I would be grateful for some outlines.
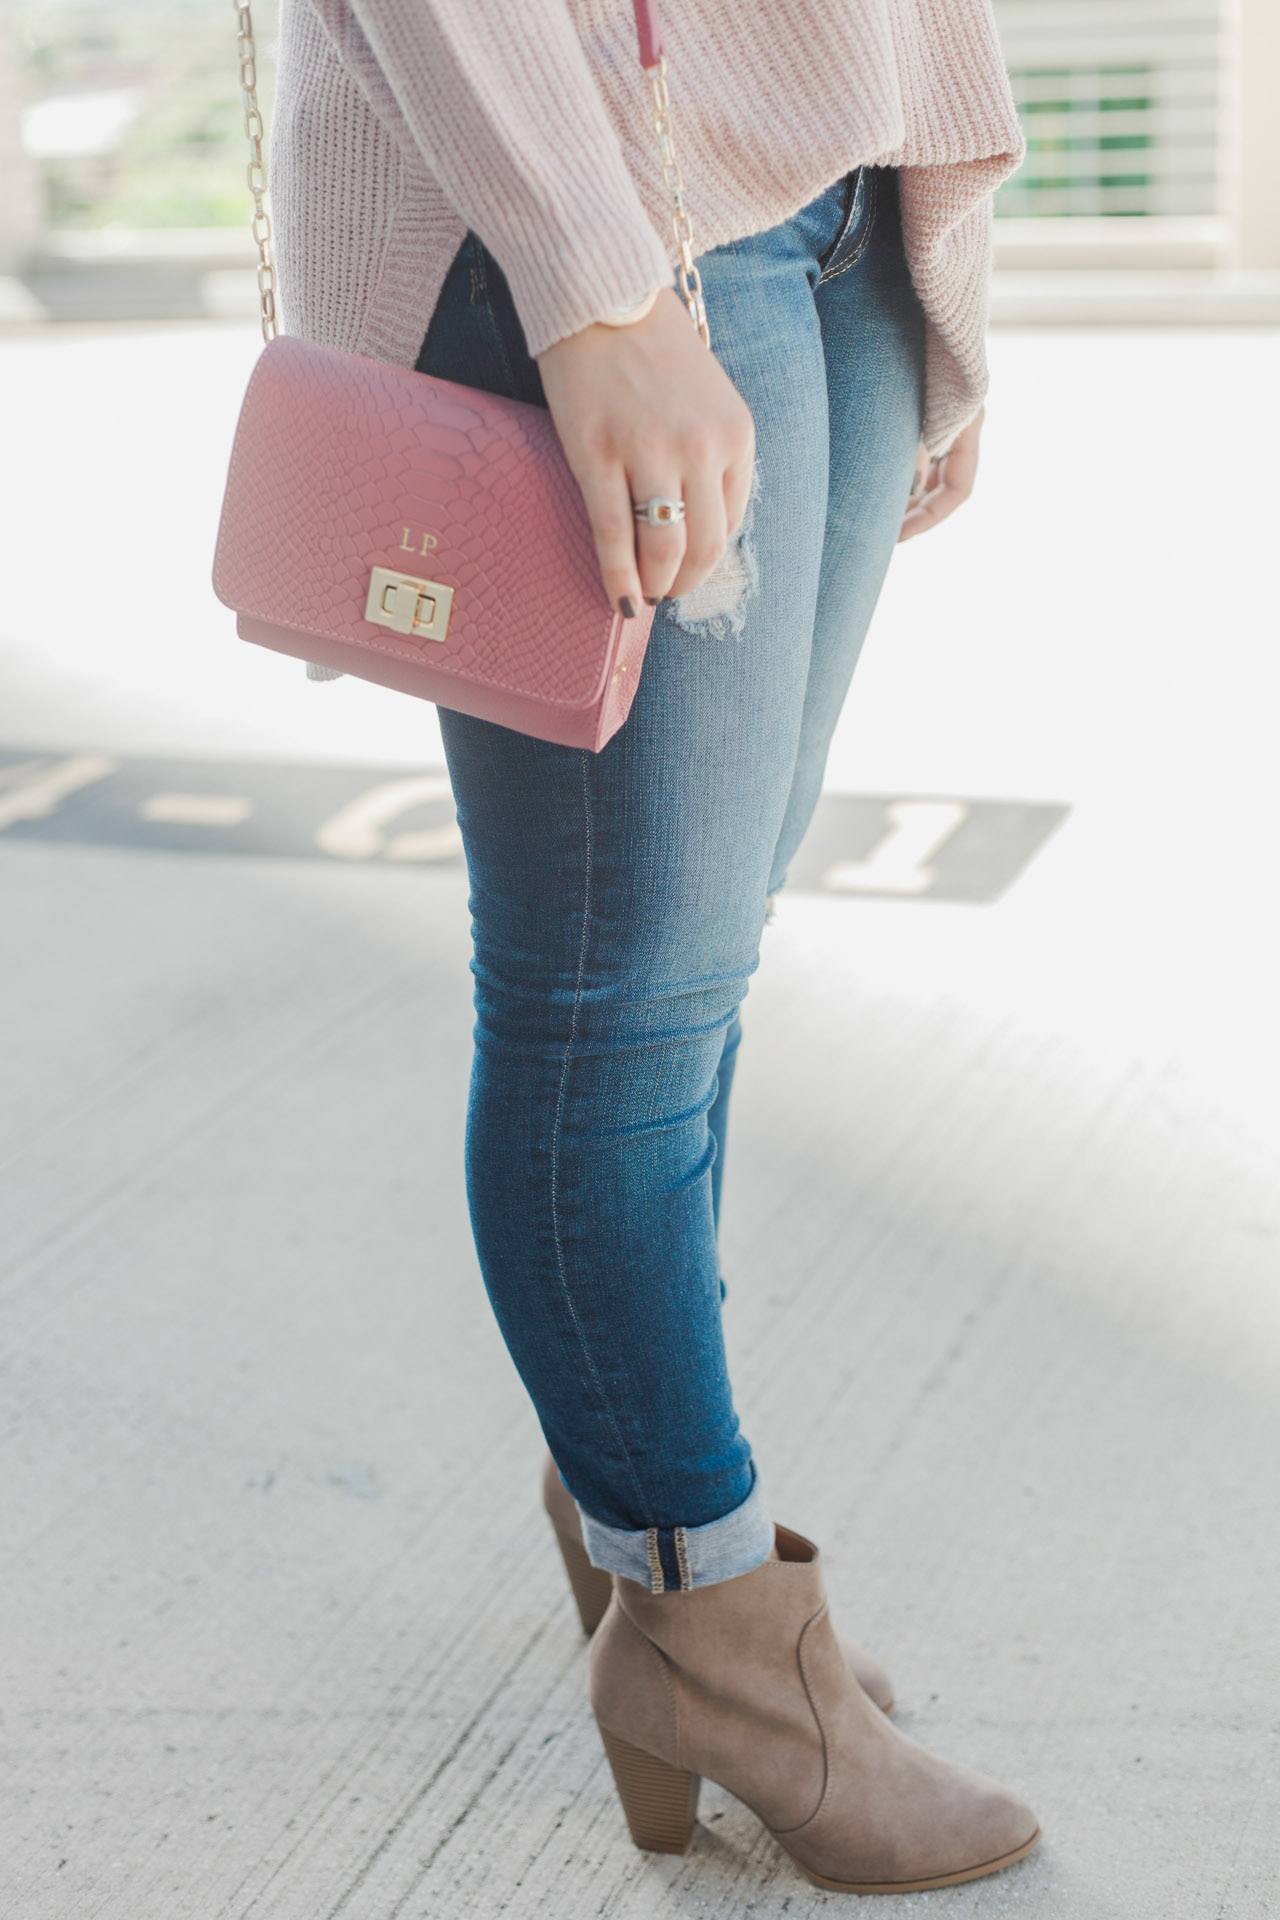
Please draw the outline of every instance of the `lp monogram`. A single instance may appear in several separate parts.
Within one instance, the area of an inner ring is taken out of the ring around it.
[[[407,525],[403,529],[400,550],[425,556],[432,549],[438,545],[437,537],[430,533],[422,533],[420,546],[415,544],[419,536],[415,531],[411,540],[411,529]]]

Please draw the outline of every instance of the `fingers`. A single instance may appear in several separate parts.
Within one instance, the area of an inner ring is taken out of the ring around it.
[[[668,596],[685,557],[687,540],[686,521],[676,521],[664,526],[654,526],[633,520],[635,549],[644,597],[653,603]],[[668,472],[660,478],[655,478],[655,469],[646,465],[629,482],[629,498],[642,503],[656,498],[680,501],[685,497],[685,484],[679,477]]]
[[[944,458],[943,463],[945,486],[954,497],[951,509],[970,497],[976,481],[982,420],[982,415],[962,432]]]
[[[940,468],[935,467],[923,489],[915,494],[904,516],[899,535],[900,543],[934,527],[947,517],[961,502],[960,497],[953,495],[942,478]]]
[[[637,609],[642,598],[652,603],[692,590],[711,573],[723,553],[728,536],[724,482],[721,472],[704,466],[679,480],[629,482],[621,463],[588,471],[581,482],[605,589],[616,607],[626,600]],[[685,518],[662,527],[635,520],[633,502],[655,498],[685,501]]]
[[[705,580],[715,568],[724,551],[728,535],[722,470],[703,463],[686,476],[685,487],[686,513],[684,558],[667,591],[674,596],[691,591]]]
[[[983,418],[982,413],[962,431],[949,451],[932,462],[928,478],[922,491],[913,491],[899,534],[899,543],[939,525],[970,497],[976,480],[981,429]]]
[[[570,467],[583,491],[605,588],[615,607],[690,590],[708,576],[719,559],[729,533],[740,525],[750,495],[754,434],[750,413],[720,364],[702,345],[673,289],[665,289],[647,316],[628,328],[587,327],[548,348],[538,359],[546,398]],[[684,521],[657,528],[634,521],[632,502],[657,496],[685,502]]]
[[[577,474],[592,529],[604,588],[612,604],[629,617],[634,617],[646,593],[637,561],[634,519],[630,491],[623,466],[618,462],[594,464]]]
[[[645,465],[625,484],[628,511],[631,515],[632,561],[642,596],[651,603],[691,591],[709,576],[721,558],[729,537],[728,490],[732,483],[739,525],[750,488],[750,467],[724,470],[718,463],[686,456],[684,478]],[[660,527],[634,518],[634,503],[656,499],[684,501],[685,518]],[[609,566],[597,527],[597,546],[607,589],[615,577],[621,580],[625,567],[620,552],[611,548]],[[608,498],[616,499],[616,473],[610,480]],[[611,535],[614,531],[611,512],[607,513]],[[592,514],[592,496],[588,494],[588,511]]]
[[[750,432],[744,436],[743,445],[725,473],[723,493],[728,538],[737,533],[742,524],[750,497],[755,467],[755,447],[754,422],[750,422]]]
[[[684,481],[650,485],[647,466],[632,483],[635,500],[644,501],[654,497],[683,499],[687,510],[684,521],[661,529],[637,522],[637,546],[641,577],[647,599],[654,600],[686,594],[702,583],[719,563],[729,538],[740,528],[750,495],[754,469],[754,425],[748,416],[730,458],[723,464],[697,447],[686,449]]]

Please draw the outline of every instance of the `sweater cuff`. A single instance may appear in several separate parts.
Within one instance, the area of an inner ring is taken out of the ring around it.
[[[618,219],[617,211],[597,206],[583,208],[571,224],[547,216],[526,220],[519,236],[481,236],[502,267],[523,326],[530,355],[536,357],[557,342],[612,314],[639,302],[654,289],[673,285],[673,270],[662,243],[643,213],[634,223]]]

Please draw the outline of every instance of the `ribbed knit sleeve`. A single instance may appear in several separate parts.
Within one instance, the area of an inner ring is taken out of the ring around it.
[[[669,215],[637,53],[631,0],[281,0],[281,63],[271,152],[285,320],[308,338],[413,365],[448,268],[470,225],[504,267],[534,353],[670,280]],[[992,191],[1018,162],[1023,145],[988,0],[668,0],[665,23],[676,134],[699,253],[783,222],[855,165],[893,167],[899,174],[905,254],[927,321],[924,438],[939,452],[980,406],[986,387],[984,340]]]
[[[506,273],[533,355],[671,279],[666,249],[642,205],[564,0],[352,0],[350,9],[367,40],[426,165],[463,221],[479,235]],[[646,118],[647,96],[637,58],[635,77],[637,117]]]

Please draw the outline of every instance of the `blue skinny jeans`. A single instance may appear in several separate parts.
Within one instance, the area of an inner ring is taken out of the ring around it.
[[[768,897],[779,888],[816,803],[830,740],[881,585],[907,499],[922,416],[923,318],[903,257],[895,173],[863,168],[777,228],[708,253],[700,260],[716,353],[755,415],[758,451],[757,490],[744,527],[711,583],[659,609],[630,719],[600,755],[542,742],[455,712],[439,715],[470,875],[477,1022],[466,1148],[468,1194],[477,1250],[491,1303],[566,1484],[579,1504],[593,1562],[665,1591],[734,1577],[766,1559],[774,1538],[750,1447],[737,1418],[726,1364],[716,1230],[740,1007],[756,964]],[[503,276],[473,235],[455,258],[418,360],[422,370],[539,404],[545,399]]]

